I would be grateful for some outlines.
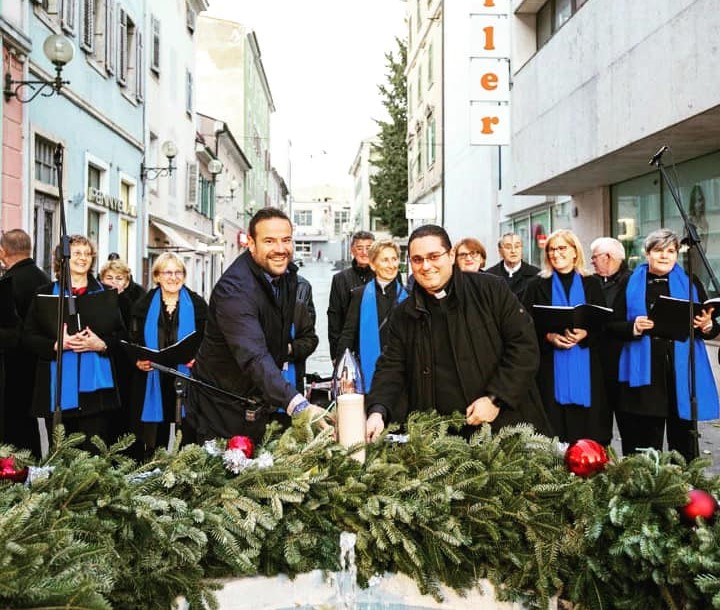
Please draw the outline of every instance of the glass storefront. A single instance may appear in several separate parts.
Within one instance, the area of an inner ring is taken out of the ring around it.
[[[523,242],[523,259],[541,268],[544,258],[544,249],[545,239],[551,232],[559,229],[570,228],[570,199],[556,204],[550,204],[546,207],[501,223],[500,231],[501,235],[512,232],[520,236]]]
[[[611,186],[612,216],[612,234],[625,245],[628,262],[631,268],[644,261],[643,242],[647,233],[662,227],[670,228],[684,238],[684,230],[681,216],[671,194],[662,182],[660,174],[657,170],[652,173]],[[668,168],[670,179],[678,186],[682,204],[690,219],[697,227],[702,247],[716,276],[720,273],[720,151]],[[700,256],[696,254],[692,260],[693,270],[706,287],[709,295],[715,296],[719,293],[712,287],[709,275],[703,267]],[[687,267],[687,255],[682,253],[682,263]]]

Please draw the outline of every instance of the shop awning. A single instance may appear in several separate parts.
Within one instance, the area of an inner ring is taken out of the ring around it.
[[[152,249],[158,249],[179,251],[194,252],[196,249],[195,245],[182,236],[177,230],[170,226],[156,220],[151,220],[149,224],[166,236],[168,243],[158,246],[148,244],[148,247]]]

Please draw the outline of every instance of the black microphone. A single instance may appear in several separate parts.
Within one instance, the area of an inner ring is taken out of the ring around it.
[[[654,165],[658,163],[660,160],[663,154],[668,150],[668,146],[664,145],[652,156],[649,162],[650,165]]]

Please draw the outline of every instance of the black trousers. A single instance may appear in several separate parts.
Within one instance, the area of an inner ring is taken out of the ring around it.
[[[680,419],[675,412],[666,417],[649,416],[616,411],[616,418],[621,439],[623,456],[635,453],[641,448],[650,447],[662,451],[665,432],[667,428],[667,440],[669,449],[678,451],[685,459],[689,461],[697,457],[694,438],[691,436],[692,424],[689,420]]]

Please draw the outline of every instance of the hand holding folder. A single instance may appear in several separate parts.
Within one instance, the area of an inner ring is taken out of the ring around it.
[[[116,290],[103,290],[96,292],[88,293],[75,297],[65,297],[64,321],[68,326],[68,331],[71,335],[89,326],[99,336],[112,334],[116,329],[118,305],[118,294]],[[58,295],[38,294],[36,298],[36,316],[40,328],[45,335],[51,337],[57,334],[57,326],[59,299]],[[79,322],[69,315],[68,308],[70,298],[76,299]]]
[[[532,314],[537,328],[543,333],[553,332],[562,334],[567,329],[581,328],[588,331],[600,329],[608,320],[613,310],[609,308],[591,304],[581,304],[573,306],[533,305]]]
[[[660,295],[648,313],[648,318],[654,322],[654,327],[649,333],[650,335],[672,340],[685,341],[689,336],[689,300]],[[713,307],[712,317],[716,318],[720,313],[720,298],[707,299],[704,303],[693,302],[693,317],[701,314],[703,310]]]
[[[201,341],[201,336],[195,330],[183,339],[163,349],[155,349],[121,340],[121,344],[132,361],[148,361],[168,367],[174,367],[180,364],[186,364],[194,359]]]

